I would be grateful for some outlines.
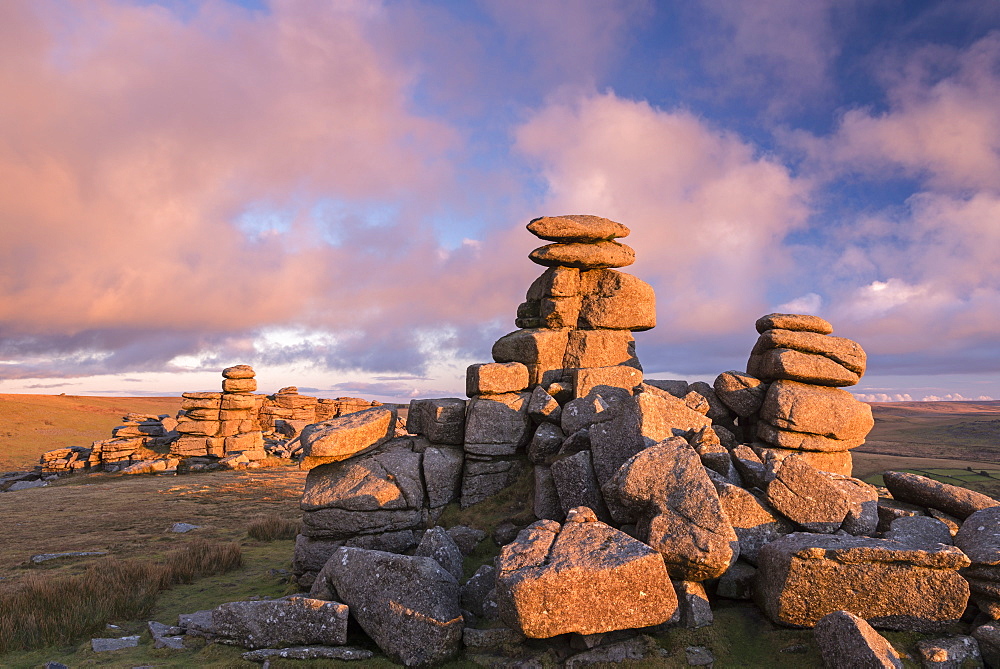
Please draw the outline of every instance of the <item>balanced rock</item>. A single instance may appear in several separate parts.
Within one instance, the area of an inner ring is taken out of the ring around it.
[[[852,340],[815,333],[780,329],[768,330],[761,334],[754,349],[754,353],[762,353],[771,349],[792,349],[800,352],[825,356],[849,370],[859,375],[864,375],[866,367],[866,355],[861,346]]]
[[[969,566],[969,559],[956,547],[937,544],[925,547],[883,539],[810,533],[793,533],[764,546],[758,557],[757,603],[773,622],[794,627],[812,627],[830,612],[845,610],[863,618],[876,627],[901,630],[930,631],[942,628],[961,619],[969,597],[969,586],[956,570]]]
[[[508,625],[531,638],[547,638],[566,633],[594,634],[659,624],[669,619],[677,609],[677,600],[660,555],[648,546],[599,521],[590,509],[579,507],[572,510],[563,525],[550,520],[538,521],[522,531],[514,542],[505,546],[497,560],[497,595],[501,617]]]
[[[829,322],[817,316],[792,314],[773,313],[761,317],[756,321],[755,326],[759,334],[774,329],[782,329],[794,331],[801,331],[814,332],[822,334],[829,334],[833,332],[833,327]]]
[[[380,407],[361,411],[307,426],[302,432],[301,439],[304,449],[304,457],[300,465],[302,469],[311,469],[317,466],[346,459],[383,444],[393,437],[395,425],[395,411]]]
[[[747,365],[747,373],[764,381],[772,381],[780,379],[786,379],[821,385],[840,387],[854,385],[860,381],[861,376],[833,360],[822,355],[807,353],[785,348],[773,348],[760,353],[752,353]]]
[[[602,269],[628,266],[635,262],[635,252],[631,247],[614,241],[599,241],[590,243],[554,243],[537,248],[529,254],[529,259],[538,264],[550,267],[554,266],[573,267],[583,269]]]
[[[628,236],[631,232],[626,226],[608,219],[591,215],[566,215],[551,217],[539,217],[530,221],[526,228],[533,234],[544,240],[560,242],[594,242],[614,239]]]

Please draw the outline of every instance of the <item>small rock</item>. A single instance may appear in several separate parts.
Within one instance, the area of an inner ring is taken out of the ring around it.
[[[199,529],[201,526],[181,522],[177,522],[172,525],[169,531],[176,533],[186,533],[196,529]]]
[[[701,646],[687,646],[685,650],[686,659],[689,666],[711,666],[714,662],[714,657],[708,648]]]
[[[93,638],[91,642],[93,652],[102,652],[118,650],[138,646],[139,635],[117,638]]]
[[[30,559],[33,564],[40,564],[51,560],[75,557],[85,557],[106,555],[107,551],[92,551],[90,552],[71,552],[44,554],[33,555]]]
[[[976,667],[982,667],[982,659],[977,641],[971,636],[956,636],[946,638],[917,641],[917,649],[925,669],[972,669]]]
[[[315,646],[301,646],[278,649],[261,649],[247,652],[242,654],[242,658],[247,661],[267,663],[270,658],[295,659],[303,660],[316,659],[328,659],[348,661],[361,660],[367,660],[374,657],[374,653],[369,650],[345,646],[335,647],[317,645]]]

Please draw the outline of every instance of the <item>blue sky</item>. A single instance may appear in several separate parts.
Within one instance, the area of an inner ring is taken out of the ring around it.
[[[659,327],[636,338],[648,377],[702,379],[745,366],[757,316],[776,310],[817,313],[869,352],[869,372],[855,391],[866,400],[1000,398],[1000,8],[995,1],[793,0],[657,2],[60,2],[0,4],[0,392],[158,394],[216,387],[222,366],[254,364],[263,392],[294,384],[325,396],[358,395],[385,399],[462,394],[465,366],[489,359],[490,343],[512,328],[516,306],[539,269],[525,257],[536,244],[523,226],[535,216],[584,213],[606,216],[630,226],[638,261],[628,270],[657,288]]]

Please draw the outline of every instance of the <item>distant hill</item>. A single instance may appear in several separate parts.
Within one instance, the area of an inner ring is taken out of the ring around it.
[[[944,401],[928,402],[871,403],[876,423],[866,443],[856,451],[861,452],[931,458],[959,459],[1000,464],[1000,401]]]
[[[41,453],[53,449],[71,446],[88,446],[95,440],[110,438],[112,429],[121,423],[121,417],[130,412],[175,415],[180,408],[181,397],[100,397],[60,395],[0,394],[0,472],[31,469],[37,463]]]

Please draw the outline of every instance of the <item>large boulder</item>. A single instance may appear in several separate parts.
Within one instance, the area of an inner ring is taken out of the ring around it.
[[[458,398],[439,398],[437,399],[423,399],[411,400],[407,416],[406,428],[409,433],[423,435],[430,441],[439,444],[460,445],[464,442],[466,401]]]
[[[758,352],[756,346],[748,361],[747,373],[764,381],[773,381],[781,379],[793,380],[812,384],[838,387],[854,385],[860,381],[861,375],[845,367],[836,361],[823,355],[808,353],[786,348],[773,348]]]
[[[653,288],[647,283],[629,274],[609,269],[603,270],[599,269],[581,272],[581,290],[583,297],[578,319],[578,326],[587,329],[613,329],[637,331],[647,330],[656,326],[655,294]]]
[[[460,590],[457,580],[430,557],[410,556],[344,547],[337,550],[331,558],[334,565],[330,572],[330,581],[337,594],[350,608],[352,615],[368,635],[392,660],[407,666],[427,666],[444,661],[455,654],[460,647],[464,623],[459,604]]]
[[[797,627],[811,627],[830,612],[845,610],[863,618],[876,627],[929,632],[944,627],[961,619],[969,597],[969,586],[956,570],[969,565],[969,560],[958,548],[938,544],[926,547],[882,539],[808,533],[793,533],[764,546],[759,553],[756,601],[774,623]]]
[[[764,400],[768,386],[759,379],[739,371],[728,371],[719,375],[712,385],[718,398],[740,417],[750,417],[758,412]]]
[[[922,506],[941,510],[963,520],[980,509],[1000,506],[1000,502],[986,495],[961,487],[939,482],[924,476],[904,472],[888,471],[883,474],[883,479],[894,499]]]
[[[795,331],[815,332],[821,334],[829,334],[833,332],[833,326],[823,318],[813,315],[774,313],[760,317],[755,324],[756,331],[762,334],[768,330],[781,329]]]
[[[972,560],[972,566],[961,573],[969,581],[973,600],[981,610],[994,619],[1000,618],[1000,507],[990,507],[971,514],[962,524],[954,538],[954,543]]]
[[[527,412],[530,393],[508,393],[503,394],[475,397],[469,402],[465,428],[465,441],[464,448],[466,452],[481,455],[511,455],[527,443],[531,436],[531,423]]]
[[[347,631],[348,606],[341,603],[301,597],[290,597],[277,600],[243,601],[225,603],[213,610],[211,616],[213,632],[237,645],[252,649],[271,648],[316,644],[321,645],[342,645],[346,643]]]
[[[841,389],[807,384],[779,379],[770,385],[760,410],[760,418],[783,430],[821,436],[840,441],[860,444],[874,425],[870,406],[856,399],[848,392]]]
[[[344,460],[381,445],[393,437],[396,421],[395,411],[382,407],[377,407],[306,426],[302,431],[300,439],[303,446],[304,457],[300,464],[302,469],[311,469],[323,464]]]
[[[694,449],[682,438],[674,437],[641,451],[624,463],[615,475],[604,487],[606,498],[613,497],[639,515],[638,535],[661,554],[672,579],[689,581],[700,581],[721,576],[739,555],[739,540],[722,507],[714,486]]]
[[[765,499],[745,489],[713,476],[712,481],[716,488],[721,505],[739,540],[739,556],[752,564],[756,565],[760,549],[767,544],[795,531],[794,525],[771,507]]]
[[[551,520],[538,521],[521,532],[514,542],[505,546],[497,560],[497,598],[503,622],[532,638],[547,638],[566,633],[594,634],[659,624],[671,618],[677,608],[677,600],[660,555],[648,546],[599,521],[589,509],[579,507],[572,510],[563,526]]]
[[[615,268],[631,265],[635,259],[635,253],[632,247],[610,240],[581,243],[580,242],[554,243],[537,248],[529,254],[529,259],[538,264],[549,267],[556,266],[590,269]]]
[[[840,528],[852,507],[851,501],[845,492],[826,475],[797,457],[789,457],[779,462],[775,470],[775,477],[767,485],[767,501],[779,512],[806,530],[812,532],[832,533]]]
[[[602,217],[590,215],[566,215],[562,216],[542,217],[533,219],[528,223],[527,228],[533,235],[545,240],[559,242],[592,242],[608,240],[627,236],[631,233],[628,227],[620,223]]]

